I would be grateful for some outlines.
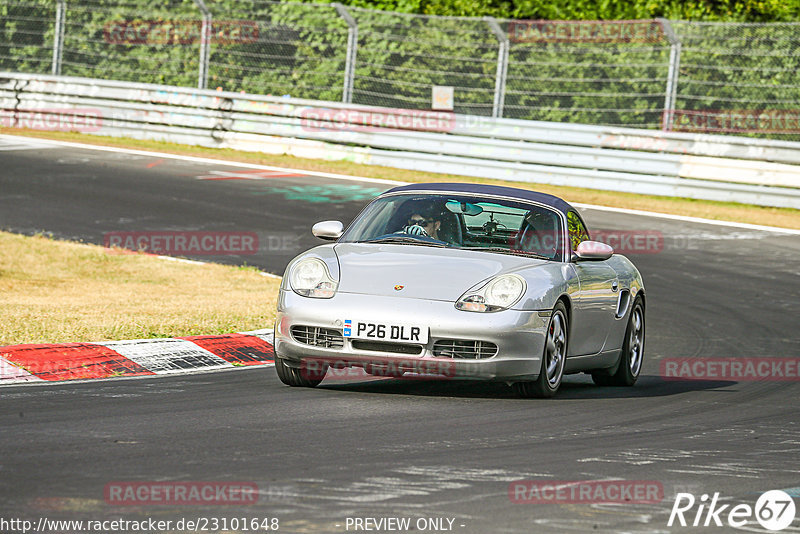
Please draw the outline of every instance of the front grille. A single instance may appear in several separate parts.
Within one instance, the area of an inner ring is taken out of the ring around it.
[[[416,355],[422,353],[422,346],[410,344],[393,343],[359,340],[352,340],[352,344],[353,348],[361,350],[383,352],[387,352],[403,354],[412,354]]]
[[[291,334],[296,341],[304,344],[318,347],[335,349],[342,348],[344,343],[343,337],[340,331],[327,328],[299,325],[291,326]]]
[[[485,341],[473,340],[464,340],[445,339],[434,342],[433,351],[434,356],[464,359],[481,359],[493,357],[497,353],[498,347],[493,343]]]

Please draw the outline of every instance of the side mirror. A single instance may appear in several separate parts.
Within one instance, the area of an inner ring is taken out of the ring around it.
[[[333,220],[319,222],[313,225],[311,230],[313,235],[318,238],[331,241],[336,240],[343,234],[344,226],[342,222]]]
[[[612,256],[614,252],[612,247],[604,243],[595,241],[583,241],[578,246],[573,257],[573,261],[586,260],[607,260]]]

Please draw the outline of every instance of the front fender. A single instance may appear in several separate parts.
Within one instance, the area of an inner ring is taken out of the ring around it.
[[[513,308],[526,311],[543,310],[550,310],[554,308],[558,299],[565,295],[571,300],[579,292],[579,284],[577,276],[569,263],[553,262],[547,264],[515,271],[526,280],[527,286],[525,294]]]
[[[629,289],[633,298],[640,292],[644,292],[644,285],[642,277],[635,265],[626,257],[615,253],[608,261],[609,265],[616,271],[619,281],[620,289]]]

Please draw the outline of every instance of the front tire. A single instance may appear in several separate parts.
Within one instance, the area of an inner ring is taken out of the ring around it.
[[[294,387],[316,387],[323,379],[327,371],[327,365],[319,364],[321,367],[312,366],[305,360],[301,362],[300,368],[293,368],[288,366],[282,358],[275,356],[275,366],[279,379],[285,384]]]
[[[559,301],[554,308],[549,321],[542,358],[542,366],[537,381],[514,383],[512,387],[517,395],[527,398],[549,398],[554,396],[560,387],[563,376],[569,336],[569,327],[566,310],[563,302]]]
[[[645,341],[645,311],[643,302],[640,296],[637,296],[630,314],[624,340],[619,364],[615,373],[611,374],[592,373],[592,378],[595,384],[602,386],[612,386],[616,387],[633,386],[637,380],[640,373],[643,361]]]

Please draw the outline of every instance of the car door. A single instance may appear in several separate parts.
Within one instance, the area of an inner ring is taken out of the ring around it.
[[[573,307],[569,354],[574,356],[594,354],[602,350],[613,324],[618,298],[619,281],[616,271],[610,266],[608,261],[584,260],[571,263],[578,279],[580,288]],[[576,211],[570,210],[567,215],[569,240],[573,253],[580,242],[589,240],[589,235],[584,222]]]

